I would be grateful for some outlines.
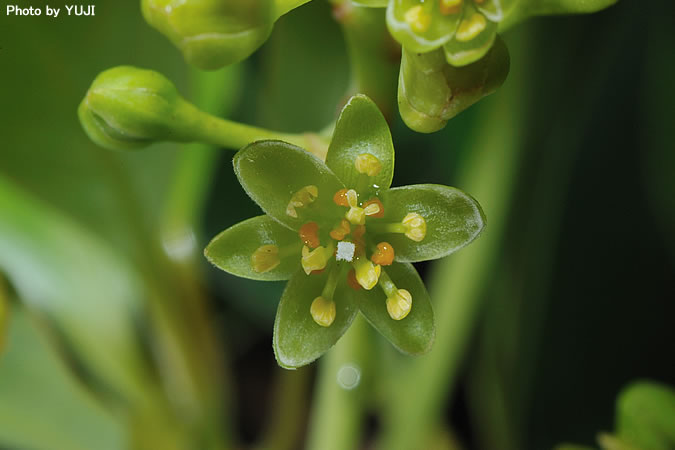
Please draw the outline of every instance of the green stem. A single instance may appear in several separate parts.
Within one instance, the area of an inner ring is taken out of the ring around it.
[[[291,371],[283,369],[277,369],[278,377],[273,404],[280,406],[272,409],[272,415],[269,419],[264,437],[261,443],[254,448],[261,450],[291,450],[299,447],[304,425],[309,389],[309,382],[311,378],[312,370],[306,367],[295,371]]]
[[[7,330],[8,326],[10,309],[9,311],[9,300],[5,283],[4,277],[0,273],[0,353],[1,355],[5,348],[5,338],[7,334]]]
[[[351,93],[363,93],[369,96],[378,106],[385,117],[390,120],[396,116],[396,95],[400,54],[400,47],[391,37],[386,27],[385,15],[385,8],[372,8],[357,6],[349,0],[330,0],[334,7],[334,14],[343,31],[352,73]]]
[[[308,438],[306,448],[310,450],[348,450],[358,448],[362,430],[365,398],[368,391],[369,365],[371,357],[369,327],[365,320],[359,315],[346,333],[328,353],[322,357],[317,380],[317,393],[312,406]],[[358,384],[353,384],[359,378]]]
[[[481,310],[481,297],[502,241],[512,193],[517,176],[521,147],[521,138],[516,131],[520,129],[520,113],[511,106],[522,100],[525,84],[523,73],[512,73],[510,83],[494,101],[492,109],[481,122],[484,126],[480,128],[457,184],[477,198],[483,206],[490,224],[481,238],[459,254],[446,259],[436,266],[431,285],[431,297],[439,300],[435,303],[437,327],[437,335],[434,347],[429,354],[416,360],[402,363],[391,379],[388,398],[390,402],[384,410],[384,433],[378,448],[393,450],[405,450],[416,447],[432,430],[454,384],[463,357]],[[521,66],[527,65],[522,61],[526,53],[520,47],[516,47]],[[416,386],[416,389],[400,389],[400,386]]]

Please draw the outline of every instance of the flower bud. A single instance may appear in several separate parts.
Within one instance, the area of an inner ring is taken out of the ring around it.
[[[183,100],[172,83],[162,75],[156,72],[128,66],[120,66],[102,72],[94,81],[78,109],[78,114],[84,130],[95,143],[110,149],[132,149],[141,148],[160,140],[190,141],[189,133],[185,132],[188,121],[186,116],[195,108]]]
[[[205,70],[214,70],[245,59],[265,42],[271,32],[274,20],[274,0],[142,0],[142,12],[147,22],[167,37],[182,53],[187,62]]]
[[[319,325],[323,327],[329,327],[334,322],[336,315],[336,306],[334,301],[328,300],[321,296],[315,298],[310,307],[310,312],[314,321]]]
[[[481,59],[474,63],[461,67],[455,67],[448,64],[442,49],[435,50],[428,53],[414,53],[404,49],[401,64],[398,97],[399,109],[404,122],[412,129],[419,132],[430,133],[442,129],[449,120],[485,96],[494,92],[505,80],[509,70],[509,56],[505,44],[498,36],[491,50]]]

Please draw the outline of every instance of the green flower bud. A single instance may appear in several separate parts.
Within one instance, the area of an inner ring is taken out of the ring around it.
[[[405,123],[412,129],[419,132],[430,133],[442,129],[449,120],[485,96],[494,92],[505,80],[509,70],[509,55],[506,46],[498,36],[492,48],[480,61],[461,67],[455,67],[448,64],[442,49],[426,53],[417,53],[406,50],[403,51],[399,81],[398,100],[400,113]]]
[[[78,113],[82,126],[91,139],[101,146],[111,149],[133,149],[145,147],[159,140],[187,141],[192,139],[188,127],[193,123],[196,110],[193,106],[184,101],[173,84],[162,75],[156,72],[128,66],[121,66],[104,71],[96,78],[79,107]]]
[[[263,44],[271,32],[274,20],[274,1],[268,0],[142,0],[142,11],[146,21],[172,41],[175,46],[179,48],[187,62],[205,70],[214,70],[245,59]]]

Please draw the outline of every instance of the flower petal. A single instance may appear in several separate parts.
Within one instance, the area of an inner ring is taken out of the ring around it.
[[[471,2],[467,2],[464,11],[463,18],[454,37],[443,46],[447,62],[454,66],[464,66],[475,62],[482,58],[491,48],[495,40],[498,24],[491,20],[487,19],[484,15],[477,11]]]
[[[376,329],[399,350],[407,354],[418,355],[424,354],[430,350],[435,337],[435,329],[433,309],[426,289],[415,268],[410,264],[395,263],[385,268],[387,273],[397,287],[409,291],[412,297],[412,308],[407,316],[400,320],[394,320],[388,313],[386,303],[386,296],[381,288],[377,287],[369,291],[361,290],[352,292],[362,313],[371,324]]]
[[[390,243],[394,249],[397,262],[415,262],[440,258],[455,252],[473,241],[485,227],[485,217],[481,208],[476,200],[458,189],[442,185],[423,184],[395,188],[384,192],[382,200],[385,206],[385,217],[381,219],[384,223],[401,222],[408,214],[415,213],[423,217],[426,222],[426,235],[420,242],[413,241],[403,234],[389,233],[382,234],[382,240]]]
[[[419,0],[390,0],[387,10],[387,26],[396,40],[411,51],[418,52],[428,52],[443,45],[451,39],[457,28],[461,17],[461,11],[443,14],[440,10],[440,5],[439,1],[427,2]]]
[[[394,149],[388,124],[375,103],[365,95],[357,95],[352,97],[343,109],[338,119],[333,137],[326,158],[326,164],[347,187],[355,188],[361,174],[356,170],[355,163],[357,156],[364,154],[369,154],[376,157],[381,165],[381,170],[375,175],[369,178],[370,185],[374,184],[382,188],[387,188],[391,185],[394,167]]]
[[[299,269],[302,244],[296,232],[290,230],[266,215],[262,215],[241,222],[223,231],[212,240],[204,251],[206,258],[214,265],[222,270],[237,276],[251,279],[268,281],[287,280]],[[251,257],[263,246],[276,246],[278,251],[278,264],[267,264],[267,268],[259,267],[257,271]]]
[[[332,347],[345,332],[351,324],[358,310],[352,296],[345,294],[351,289],[343,282],[339,282],[333,298],[336,304],[336,317],[330,326],[324,327],[317,324],[312,317],[310,310],[312,303],[316,297],[320,296],[328,276],[329,268],[321,274],[315,274],[308,276],[302,271],[297,272],[289,281],[283,294],[278,308],[274,326],[273,346],[276,358],[280,366],[287,368],[296,368],[309,364],[321,356]]]
[[[263,210],[274,219],[292,229],[297,230],[305,223],[320,217],[334,218],[340,215],[340,208],[333,203],[333,194],[344,187],[335,175],[322,161],[298,147],[281,141],[260,141],[249,145],[238,152],[233,161],[235,173],[246,192]],[[317,198],[307,193],[308,190],[318,194]],[[302,192],[306,192],[305,199],[303,204]]]

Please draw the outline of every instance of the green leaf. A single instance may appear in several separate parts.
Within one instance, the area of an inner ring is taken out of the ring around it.
[[[428,52],[441,46],[451,39],[460,22],[461,13],[447,14],[442,14],[439,9],[439,1],[421,3],[417,0],[390,0],[387,10],[387,25],[391,33],[398,42],[412,51],[419,52]],[[424,31],[416,30],[406,21],[406,15],[410,13],[412,8],[417,8],[420,13],[419,20],[424,24]]]
[[[264,215],[246,220],[235,225],[222,232],[211,241],[204,251],[206,258],[217,267],[236,276],[258,280],[272,281],[279,280],[287,280],[300,269],[300,260],[301,242],[297,233],[283,226],[268,216]],[[276,245],[280,250],[279,265],[268,271],[261,273],[254,270],[252,265],[251,258],[255,251],[263,245]]]
[[[498,37],[488,54],[476,62],[459,68],[448,64],[442,49],[420,54],[403,49],[399,81],[398,100],[401,117],[408,126],[415,131],[428,133],[437,131],[443,128],[449,120],[481,99],[497,90],[505,80],[509,70],[509,53],[503,41]]]
[[[89,449],[112,450],[128,447],[123,426],[93,398],[71,374],[56,353],[24,310],[18,308],[13,311],[7,351],[0,360],[0,443],[3,448],[22,448],[38,450],[68,449],[73,450],[85,450]]]
[[[0,267],[16,290],[20,299],[55,325],[89,371],[105,384],[107,389],[118,392],[130,401],[146,401],[149,380],[134,328],[134,319],[138,312],[140,297],[140,281],[119,256],[95,235],[89,233],[67,218],[23,192],[0,176]]]
[[[668,386],[659,383],[647,381],[641,381],[632,384],[623,390],[617,401],[617,411],[616,426],[619,439],[636,448],[643,448],[653,450],[665,450],[675,448],[675,390]]]
[[[485,217],[481,208],[476,200],[458,189],[440,185],[423,184],[394,188],[384,192],[382,201],[384,205],[385,215],[381,220],[388,223],[399,222],[409,213],[418,213],[425,219],[427,229],[425,238],[420,242],[416,242],[401,234],[389,233],[380,237],[391,244],[395,251],[397,262],[415,262],[440,258],[448,255],[462,248],[474,240],[485,227]]]
[[[326,164],[348,188],[356,188],[361,174],[355,169],[355,160],[358,155],[366,153],[373,155],[380,161],[382,168],[378,174],[369,178],[369,183],[387,189],[391,184],[394,168],[394,149],[388,124],[375,103],[365,95],[356,95],[351,98],[343,109],[338,119],[333,137],[326,158]]]
[[[5,349],[6,337],[7,330],[9,323],[9,318],[10,308],[8,295],[6,291],[5,282],[1,273],[0,275],[0,358]]]
[[[344,186],[331,170],[320,160],[300,148],[281,141],[259,141],[244,148],[235,155],[233,163],[235,172],[241,184],[250,197],[271,217],[290,228],[296,230],[308,221],[324,217],[331,219],[340,216],[340,209],[333,201],[333,195]],[[308,186],[317,186],[319,196],[307,206],[294,208],[297,217],[293,217],[287,212],[293,195]]]
[[[443,46],[447,62],[454,66],[464,66],[475,62],[482,58],[491,48],[495,40],[498,26],[496,22],[486,19],[486,26],[478,35],[469,40],[463,41],[458,40],[457,34]],[[472,2],[465,2],[463,17],[468,20],[475,14],[479,14],[474,7]]]
[[[398,288],[408,290],[412,295],[412,308],[408,316],[401,320],[394,320],[388,314],[386,304],[386,295],[378,286],[369,291],[363,290],[356,291],[350,290],[362,313],[371,324],[375,328],[400,351],[408,354],[419,355],[426,353],[431,349],[435,336],[435,329],[433,309],[426,289],[415,268],[410,264],[395,263],[383,268]]]
[[[349,327],[357,313],[358,309],[352,297],[348,294],[347,290],[352,290],[341,280],[338,285],[333,298],[336,304],[336,317],[333,323],[328,327],[323,327],[315,323],[310,313],[310,307],[315,298],[320,296],[327,279],[330,267],[321,274],[306,275],[303,271],[299,271],[290,279],[282,296],[277,312],[274,327],[273,345],[276,358],[280,366],[287,368],[296,368],[309,364],[321,356],[333,346]]]

